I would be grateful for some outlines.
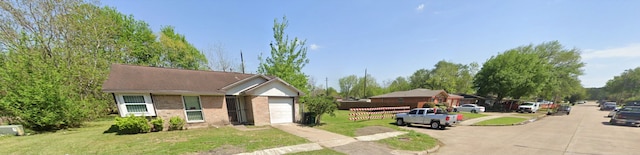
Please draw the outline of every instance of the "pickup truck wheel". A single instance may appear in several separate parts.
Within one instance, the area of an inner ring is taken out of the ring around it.
[[[406,125],[404,121],[402,120],[404,119],[397,119],[396,124],[396,125],[401,126],[402,126]]]
[[[455,112],[458,112],[458,109],[456,108],[452,110]]]
[[[478,112],[474,109],[474,110],[469,111],[472,113],[476,113]]]
[[[440,124],[437,122],[431,122],[431,128],[434,129],[439,129],[440,128]]]

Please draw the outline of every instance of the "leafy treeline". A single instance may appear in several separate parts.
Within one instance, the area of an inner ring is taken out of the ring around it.
[[[29,128],[40,131],[80,126],[83,121],[92,119],[108,113],[115,107],[111,95],[101,92],[101,84],[105,80],[111,63],[120,63],[164,67],[192,69],[206,69],[207,61],[203,54],[186,41],[184,36],[176,33],[172,26],[163,27],[159,34],[155,34],[144,21],[135,20],[132,16],[125,15],[110,7],[102,7],[79,0],[17,0],[13,1],[0,1],[0,81],[0,114]]]
[[[450,93],[476,93],[484,96],[489,95],[496,96],[498,101],[508,97],[516,99],[524,98],[531,99],[541,98],[551,100],[567,100],[574,101],[586,97],[586,91],[581,85],[578,76],[583,74],[582,68],[584,64],[581,60],[579,49],[566,49],[557,41],[534,44],[514,48],[492,57],[483,64],[482,68],[478,69],[479,65],[475,63],[466,65],[444,61],[440,61],[435,64],[434,69],[420,69],[408,78],[399,77],[382,87],[376,83],[373,77],[367,77],[367,81],[372,78],[372,82],[367,82],[367,88],[364,89],[363,77],[358,77],[354,75],[347,76],[339,79],[340,92],[343,97],[363,98],[390,92],[408,90],[418,88],[424,88],[436,90],[445,90]]]
[[[487,60],[480,71],[475,78],[474,83],[479,95],[485,95],[492,94],[497,96],[497,102],[506,97],[511,97],[515,99],[519,99],[523,97],[529,97],[547,99],[559,101],[572,96],[585,96],[585,90],[581,85],[578,76],[582,75],[584,64],[581,60],[579,49],[566,49],[557,41],[543,43],[536,45],[527,45],[508,50]]]
[[[619,75],[608,81],[603,89],[605,93],[600,93],[595,90],[592,90],[592,96],[598,97],[594,99],[604,99],[616,101],[632,101],[640,100],[640,67],[636,67],[638,68],[625,70],[624,72]]]
[[[359,77],[355,75],[346,76],[339,79],[340,95],[344,97],[359,98],[364,98],[391,92],[409,90],[419,88],[424,88],[436,90],[445,90],[452,93],[474,93],[472,80],[478,69],[478,66],[475,62],[468,65],[452,63],[443,60],[434,65],[435,69],[419,69],[415,73],[408,77],[404,77],[400,76],[393,80],[385,82],[382,86],[376,82],[375,78],[368,74],[367,77]]]

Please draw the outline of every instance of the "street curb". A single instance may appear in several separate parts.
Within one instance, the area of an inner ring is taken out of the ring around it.
[[[440,146],[440,144],[437,144],[437,145],[430,149],[422,151],[416,151],[398,150],[393,150],[392,149],[391,154],[398,155],[425,155],[433,153],[439,150]]]
[[[547,116],[546,114],[544,115],[540,115],[534,118],[529,119],[519,123],[510,124],[498,125],[476,125],[474,124],[468,126],[510,126],[523,125],[533,122],[537,121]]]

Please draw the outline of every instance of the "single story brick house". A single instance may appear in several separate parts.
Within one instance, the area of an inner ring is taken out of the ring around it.
[[[170,117],[178,116],[186,120],[188,128],[226,125],[231,124],[244,124],[265,125],[296,122],[302,119],[299,108],[298,97],[305,94],[281,79],[257,74],[247,74],[226,72],[189,70],[138,66],[131,65],[112,64],[108,79],[103,84],[102,91],[112,94],[120,115],[124,117],[131,114],[138,116],[149,116],[160,117],[167,122]]]
[[[412,89],[414,90],[402,91],[398,91],[376,96],[370,97],[372,103],[405,103],[418,104],[420,108],[424,103],[431,102],[437,103],[442,102],[446,102],[449,95],[446,91],[442,90],[418,89]]]

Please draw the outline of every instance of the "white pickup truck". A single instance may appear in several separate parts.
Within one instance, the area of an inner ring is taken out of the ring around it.
[[[526,102],[524,103],[519,105],[517,110],[515,111],[522,113],[526,112],[530,113],[534,113],[539,110],[540,106],[540,103],[536,102]]]
[[[429,108],[416,108],[407,113],[400,113],[396,114],[396,124],[400,126],[406,125],[409,126],[412,124],[423,124],[430,125],[434,129],[439,129],[444,130],[448,126],[452,126],[458,123],[457,120],[457,115],[450,115],[445,111],[441,109]]]

